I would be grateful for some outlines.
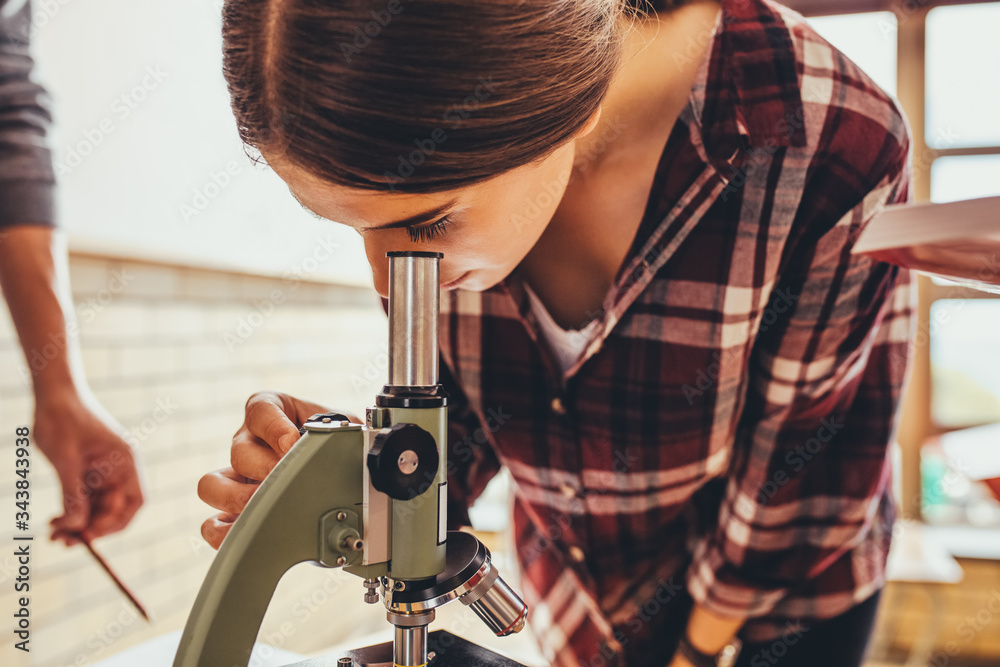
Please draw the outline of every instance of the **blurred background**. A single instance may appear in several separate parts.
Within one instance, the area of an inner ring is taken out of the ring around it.
[[[242,422],[244,401],[252,392],[269,387],[360,415],[384,382],[386,327],[357,234],[305,215],[275,175],[248,162],[236,133],[221,72],[219,2],[134,3],[125,0],[37,1],[32,29],[39,78],[55,98],[54,136],[62,226],[69,233],[71,278],[85,365],[91,386],[106,408],[127,427],[144,460],[148,485],[147,502],[128,529],[96,543],[157,619],[151,627],[138,618],[83,548],[36,542],[33,566],[33,651],[14,664],[36,667],[83,667],[182,627],[214,552],[201,540],[199,524],[213,512],[195,494],[200,475],[228,465],[230,438]],[[914,368],[896,446],[898,522],[871,665],[1000,665],[1000,505],[988,488],[1000,475],[1000,299],[922,276]],[[813,26],[900,101],[912,126],[916,199],[941,202],[1000,194],[1000,2],[801,0],[785,3],[809,16]],[[302,565],[282,579],[259,638],[296,653],[311,654],[388,629],[382,611],[362,603],[359,579]],[[0,418],[4,434],[32,421],[29,375],[5,308],[0,310]],[[507,526],[508,477],[500,475],[472,512],[475,527],[513,581]],[[36,456],[32,479],[35,522],[60,512],[57,480],[47,462]],[[496,641],[475,622],[457,628],[469,638],[538,665],[529,635]],[[0,554],[0,609],[14,609],[14,556]],[[0,505],[13,505],[13,466],[0,466]],[[0,634],[4,665],[14,653],[12,634]]]

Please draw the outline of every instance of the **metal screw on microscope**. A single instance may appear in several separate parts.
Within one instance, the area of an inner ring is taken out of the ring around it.
[[[351,657],[343,657],[338,659],[337,663],[337,667],[353,667],[354,663]]]
[[[336,561],[336,565],[341,566],[345,565],[347,563],[347,559],[343,556],[339,556]]]
[[[379,580],[375,578],[364,579],[363,584],[366,589],[366,592],[364,596],[364,601],[369,604],[376,604],[379,600],[379,595],[376,589],[379,584]]]
[[[336,519],[339,521],[343,521],[347,518],[347,514],[345,512],[341,511],[336,514]]]

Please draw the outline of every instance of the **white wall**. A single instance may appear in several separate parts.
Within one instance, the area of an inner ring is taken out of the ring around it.
[[[302,272],[309,278],[359,285],[372,284],[358,235],[345,227],[315,219],[303,212],[271,170],[252,166],[237,135],[221,70],[221,3],[210,0],[176,0],[169,2],[113,0],[34,0],[33,44],[40,79],[53,94],[57,123],[52,138],[59,175],[62,224],[69,232],[71,250],[132,256],[275,275]],[[302,263],[318,246],[338,245],[335,253],[319,262]]]

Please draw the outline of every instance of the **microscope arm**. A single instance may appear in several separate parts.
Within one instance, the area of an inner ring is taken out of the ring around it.
[[[280,579],[289,568],[303,561],[322,561],[331,551],[322,544],[326,537],[321,530],[321,519],[333,509],[361,510],[362,490],[363,435],[361,427],[346,424],[329,432],[307,432],[279,462],[257,490],[223,542],[200,589],[182,636],[174,667],[245,667],[270,600]],[[360,553],[350,560],[360,563]],[[356,524],[359,535],[364,528]]]

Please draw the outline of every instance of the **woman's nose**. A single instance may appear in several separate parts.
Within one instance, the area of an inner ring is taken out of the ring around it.
[[[388,298],[388,259],[385,253],[393,249],[381,243],[374,242],[369,238],[365,238],[365,249],[368,260],[372,270],[373,285],[377,293],[384,298]]]
[[[373,275],[373,285],[377,293],[383,298],[388,298],[389,287],[388,282],[388,267],[380,267],[375,264],[372,265]]]
[[[404,243],[387,243],[383,241],[373,240],[370,235],[364,240],[366,255],[372,270],[373,285],[377,293],[384,298],[388,298],[389,284],[389,262],[386,252],[414,250],[441,252],[436,248],[423,247],[415,248],[411,245]],[[444,264],[449,259],[443,258],[439,266],[440,281],[444,283],[446,278],[451,279],[458,277],[453,266]]]

